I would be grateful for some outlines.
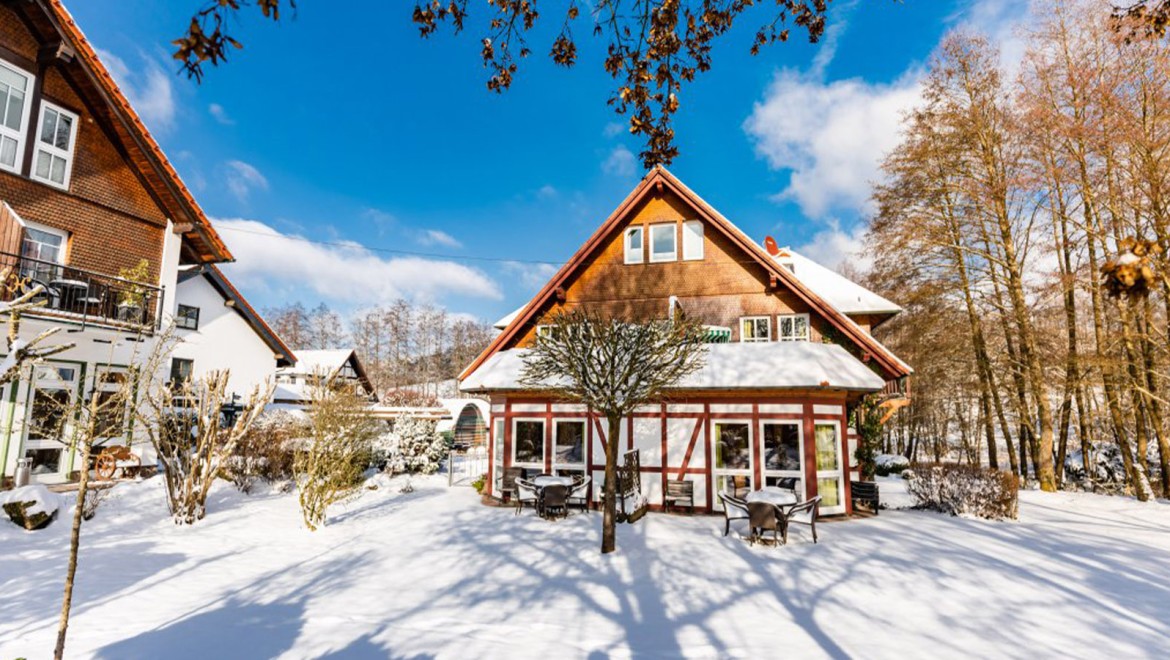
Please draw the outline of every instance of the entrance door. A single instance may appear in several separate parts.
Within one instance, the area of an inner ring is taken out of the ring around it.
[[[827,514],[845,513],[843,478],[843,463],[841,453],[840,427],[838,422],[816,422],[815,427],[817,494],[821,496],[820,511]]]
[[[562,476],[584,475],[585,469],[585,420],[556,420],[554,429],[553,473]]]
[[[752,491],[753,455],[751,448],[751,423],[747,421],[720,421],[714,424],[713,443],[713,461],[712,472],[716,493],[725,492],[742,498]],[[717,496],[714,500],[716,507],[723,507]]]
[[[35,367],[26,426],[27,431],[24,456],[32,459],[32,477],[34,481],[52,483],[61,481],[67,476],[69,468],[69,452],[67,426],[69,422],[68,415],[74,399],[79,375],[77,367],[52,364],[45,364]]]
[[[801,499],[805,499],[807,491],[805,487],[802,425],[798,421],[762,422],[762,431],[761,455],[764,486],[791,487]]]

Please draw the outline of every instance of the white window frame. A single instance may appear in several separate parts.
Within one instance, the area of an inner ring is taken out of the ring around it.
[[[649,254],[651,263],[660,263],[673,262],[678,260],[678,223],[672,222],[670,223],[660,223],[648,225],[649,230],[647,233]],[[659,230],[666,227],[670,228],[672,239],[672,250],[668,255],[665,253],[656,253],[654,249],[654,240],[655,230]]]
[[[645,257],[644,258],[646,243],[646,231],[643,225],[628,227],[623,234],[624,264],[639,264],[644,263]],[[631,241],[631,237],[636,232],[639,236],[640,245],[637,249],[636,253],[632,252]]]
[[[68,189],[71,179],[71,174],[79,124],[79,118],[77,114],[50,102],[42,99],[36,131],[33,136],[34,144],[34,152],[29,174],[30,178],[61,189]],[[65,116],[71,119],[68,149],[61,149],[54,145],[43,142],[41,136],[47,110],[52,110],[61,116]],[[49,177],[42,177],[37,175],[37,163],[42,151],[51,158],[56,157],[64,160],[65,164],[63,181],[59,183],[51,179],[51,165]]]
[[[548,421],[544,418],[514,418],[512,421],[512,428],[510,453],[511,462],[509,467],[518,467],[532,469],[537,469],[543,473],[547,457],[547,448],[545,443],[545,439],[548,433]],[[542,427],[541,448],[541,463],[525,462],[518,462],[516,452],[518,446],[517,437],[517,430],[518,424],[524,422],[540,423]]]
[[[813,459],[816,470],[815,474],[817,495],[820,495],[820,480],[836,480],[838,502],[838,506],[820,506],[819,511],[829,514],[840,514],[846,511],[844,480],[848,471],[847,461],[848,457],[843,454],[842,441],[842,428],[839,420],[815,419],[813,425],[814,438],[813,447],[814,454]],[[834,449],[836,453],[837,468],[833,470],[822,470],[815,466],[816,456],[816,445],[815,438],[816,428],[821,426],[834,427]]]
[[[32,73],[17,66],[6,60],[0,59],[0,67],[4,67],[20,76],[26,78],[28,82],[25,92],[25,100],[20,128],[14,130],[0,124],[0,135],[16,140],[16,157],[11,167],[0,164],[0,169],[20,174],[24,163],[25,141],[28,134],[36,78]]]
[[[717,493],[726,490],[724,479],[738,477],[746,477],[749,491],[757,489],[758,485],[754,478],[757,456],[754,450],[756,430],[751,419],[730,418],[726,419],[721,418],[711,421],[711,465],[709,469],[712,477],[713,501],[718,510],[722,510],[722,501],[717,497]],[[748,431],[747,444],[749,463],[748,468],[735,468],[719,467],[719,446],[721,435],[721,427],[727,425],[743,425]]]
[[[570,472],[584,474],[586,470],[587,454],[589,442],[589,423],[586,418],[553,418],[552,468],[555,475],[561,472]],[[560,463],[557,459],[558,440],[561,424],[578,423],[582,424],[581,463]]]
[[[747,343],[768,342],[772,340],[772,334],[771,330],[772,326],[770,316],[746,316],[739,319],[739,341]],[[761,338],[749,338],[745,337],[744,328],[744,322],[752,322],[765,321],[767,325],[767,332],[765,337]]]
[[[58,265],[66,265],[68,262],[69,238],[69,232],[30,221],[24,221],[25,229],[31,229],[60,237],[62,241],[57,262]],[[23,254],[23,242],[26,237],[22,237],[21,242],[21,250]]]
[[[777,341],[811,341],[811,326],[809,314],[805,313],[803,314],[785,314],[777,315],[776,323],[777,333]],[[786,337],[782,334],[782,319],[796,319],[803,318],[804,322],[805,333],[803,337],[798,336]]]
[[[682,222],[682,259],[686,261],[704,260],[704,225],[702,221],[696,220],[691,220]],[[688,230],[697,228],[697,234]]]
[[[806,466],[804,446],[804,427],[801,419],[762,419],[758,431],[761,473],[765,485],[769,478],[796,478],[798,486],[796,490],[798,497],[803,500],[807,498],[807,487],[805,470]],[[798,445],[799,468],[795,470],[783,470],[769,469],[766,458],[766,432],[769,425],[790,425],[797,429]]]

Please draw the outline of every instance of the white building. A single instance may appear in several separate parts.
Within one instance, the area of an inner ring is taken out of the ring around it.
[[[294,366],[297,358],[279,337],[216,266],[210,265],[186,267],[179,272],[176,294],[175,332],[179,341],[172,352],[171,375],[178,378],[189,377],[200,378],[213,371],[229,370],[228,392],[245,400],[253,389],[275,381],[277,369]]]
[[[322,380],[331,381],[338,379],[348,380],[358,384],[372,403],[378,402],[378,396],[361,363],[354,349],[329,349],[325,350],[296,350],[296,364],[278,369],[276,375],[277,385],[273,400],[274,408],[301,410],[311,402],[312,387]]]

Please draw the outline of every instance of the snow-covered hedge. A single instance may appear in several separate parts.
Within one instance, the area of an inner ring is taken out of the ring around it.
[[[875,473],[879,476],[888,476],[891,474],[899,474],[904,470],[910,467],[910,462],[908,458],[899,454],[879,454],[875,459]]]
[[[435,421],[412,418],[402,418],[396,421],[392,432],[382,437],[376,444],[377,450],[384,451],[386,456],[386,469],[392,473],[429,474],[437,472],[446,457],[448,449],[444,438],[436,430]]]
[[[0,504],[6,514],[13,523],[23,527],[28,530],[35,530],[45,527],[51,522],[59,508],[60,498],[42,485],[28,485],[11,491],[0,493]]]
[[[1015,475],[989,468],[950,464],[919,465],[906,482],[908,491],[915,501],[915,508],[929,509],[956,515],[971,515],[989,519],[1018,518],[1018,483]]]

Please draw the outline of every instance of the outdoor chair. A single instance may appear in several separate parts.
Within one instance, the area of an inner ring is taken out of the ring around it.
[[[854,510],[857,510],[858,504],[862,504],[866,510],[871,510],[874,515],[878,515],[880,507],[880,493],[878,484],[872,481],[868,482],[850,481],[851,498]]]
[[[666,485],[666,492],[663,499],[664,511],[668,513],[672,506],[676,506],[684,504],[689,508],[689,512],[693,514],[694,510],[694,485],[692,481],[688,480],[667,480]]]
[[[589,504],[588,499],[591,481],[591,477],[583,477],[578,482],[575,478],[575,484],[571,486],[567,501],[567,507],[579,507],[582,511],[587,513],[589,509]]]
[[[566,508],[569,492],[568,486],[558,485],[549,485],[544,488],[541,493],[541,500],[540,505],[543,517],[552,518],[558,515],[564,516],[567,512]]]
[[[526,504],[531,507],[539,512],[539,499],[536,486],[530,482],[520,478],[515,478],[516,494],[516,514],[518,515]]]
[[[762,541],[764,533],[770,531],[772,535],[772,544],[778,544],[778,535],[784,527],[783,514],[776,505],[766,502],[748,502],[747,506],[749,517],[749,524],[750,532],[749,541],[753,544],[758,540]]]
[[[510,499],[516,492],[516,480],[523,477],[523,468],[511,467],[505,469],[503,473],[501,488],[501,494],[504,500]]]
[[[784,543],[787,543],[789,526],[793,523],[809,525],[811,529],[814,543],[817,543],[817,536],[815,524],[818,513],[821,496],[817,496],[809,500],[780,509],[783,518],[783,522],[781,531]]]
[[[723,504],[723,512],[725,516],[725,529],[724,536],[728,536],[730,529],[730,522],[733,520],[750,520],[747,504],[745,501],[727,493],[721,492],[718,495]]]

